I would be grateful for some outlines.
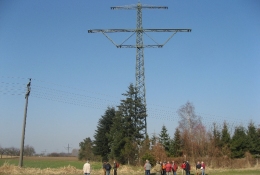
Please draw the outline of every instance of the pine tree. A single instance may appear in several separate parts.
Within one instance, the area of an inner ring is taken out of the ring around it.
[[[260,152],[260,128],[257,128],[257,138],[256,151],[259,158]]]
[[[164,146],[165,150],[165,151],[169,153],[170,149],[170,138],[168,133],[166,132],[168,132],[166,127],[165,126],[164,124],[162,127],[161,133],[159,135],[159,142]]]
[[[216,123],[213,123],[213,141],[215,148],[220,148],[221,146],[221,133],[218,129]]]
[[[259,143],[259,141],[260,137],[259,139],[257,135],[257,130],[254,124],[252,123],[254,122],[250,122],[248,126],[247,135],[247,148],[249,152],[253,155],[256,155],[260,153],[258,149],[257,151],[257,147]]]
[[[144,138],[144,136],[142,132],[145,128],[146,127],[143,121],[145,121],[144,120],[146,116],[145,110],[146,112],[145,106],[137,95],[138,93],[137,89],[132,85],[134,84],[130,84],[130,85],[127,92],[121,95],[125,96],[125,100],[121,100],[120,106],[119,104],[118,109],[121,113],[124,120],[124,124],[126,128],[128,138],[129,137],[130,137],[134,138],[137,142]]]
[[[174,157],[178,157],[182,156],[182,144],[180,131],[177,127],[174,134],[173,143],[173,155]]]
[[[221,134],[221,146],[223,147],[224,146],[228,146],[229,147],[231,139],[230,133],[229,133],[228,129],[228,125],[225,121],[223,124],[223,128]]]
[[[95,155],[99,155],[101,156],[103,160],[108,160],[108,155],[110,152],[109,146],[108,148],[109,142],[108,137],[106,133],[110,133],[110,129],[113,123],[113,119],[115,116],[115,109],[112,107],[108,107],[104,115],[100,118],[98,123],[97,130],[95,130],[94,139],[95,139],[93,143],[94,143],[93,151]]]
[[[85,139],[84,140],[84,141],[79,143],[79,147],[80,147],[78,155],[79,160],[83,160],[92,159],[94,156],[92,147],[93,149],[93,144],[90,138],[89,137]]]
[[[121,102],[116,113],[116,117],[113,121],[113,125],[109,134],[109,138],[110,142],[109,146],[111,151],[110,157],[114,157],[119,160],[123,163],[129,163],[133,164],[135,160],[135,153],[138,154],[138,148],[141,144],[144,137],[142,132],[145,128],[145,125],[143,121],[146,117],[144,104],[142,104],[141,100],[137,95],[138,91],[131,83],[126,93],[122,94],[125,98]],[[140,155],[136,155],[137,157]]]
[[[247,147],[247,138],[244,127],[242,126],[238,126],[240,127],[236,127],[235,130],[234,134],[231,141],[231,157],[234,158],[243,158],[245,154]]]
[[[223,127],[221,133],[221,141],[222,155],[224,156],[231,157],[231,149],[230,151],[231,137],[228,129],[228,125],[225,121],[223,124]]]

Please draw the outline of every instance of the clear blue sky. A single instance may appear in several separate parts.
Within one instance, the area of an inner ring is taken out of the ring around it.
[[[107,107],[118,105],[130,83],[135,83],[135,49],[117,49],[102,33],[92,34],[87,33],[89,29],[136,28],[136,10],[110,10],[110,6],[118,6],[136,4],[137,0],[124,1],[120,0],[79,0],[75,1],[59,0],[25,0],[21,1],[11,0],[0,0],[0,6],[0,142],[1,147],[20,147],[25,101],[24,95],[28,78],[32,78],[32,83],[27,116],[25,145],[30,145],[34,147],[37,153],[46,152],[66,152],[65,147],[69,144],[72,148],[79,148],[78,144],[87,137],[93,138],[94,133],[99,119],[104,113]],[[148,134],[159,133],[164,124],[172,137],[179,120],[176,111],[188,101],[192,102],[195,108],[196,114],[201,116],[204,124],[209,128],[214,121],[221,125],[225,119],[231,127],[242,124],[246,126],[251,119],[256,125],[260,125],[260,0],[217,0],[213,1],[201,0],[167,0],[163,1],[147,0],[141,0],[142,4],[169,6],[167,10],[143,10],[143,28],[192,28],[192,33],[178,33],[161,49],[145,49],[145,62],[146,94],[148,113]],[[170,33],[149,33],[155,40],[162,43],[169,37]],[[117,33],[108,35],[118,44],[124,40],[131,34]],[[154,44],[149,38],[144,37],[144,43],[149,44]],[[128,44],[135,44],[135,36],[129,40]]]

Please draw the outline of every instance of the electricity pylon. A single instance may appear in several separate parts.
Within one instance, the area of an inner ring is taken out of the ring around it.
[[[88,30],[88,33],[102,33],[118,48],[136,48],[136,87],[138,91],[138,96],[141,100],[142,102],[145,106],[145,116],[146,116],[146,105],[145,86],[145,82],[144,55],[144,48],[161,48],[178,32],[191,32],[191,29],[143,29],[142,24],[142,9],[168,9],[168,7],[164,6],[159,6],[143,5],[139,2],[135,5],[131,5],[121,6],[111,7],[112,10],[119,10],[123,9],[128,10],[137,10],[137,20],[136,29],[98,29]],[[172,32],[172,35],[162,44],[157,43],[154,39],[147,34],[147,32]],[[113,33],[116,32],[128,32],[132,33],[129,37],[120,44],[116,44],[107,34],[108,33]],[[143,42],[143,34],[147,35],[150,39],[156,43],[157,44],[151,45],[144,45]],[[136,44],[134,45],[125,45],[124,43],[130,38],[134,35],[135,33],[136,35]],[[147,126],[146,117],[143,122],[144,122],[145,126],[145,134],[147,134]]]

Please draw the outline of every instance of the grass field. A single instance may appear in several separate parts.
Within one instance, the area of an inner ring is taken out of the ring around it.
[[[14,175],[18,174],[25,175],[33,175],[37,174],[48,175],[65,174],[82,175],[82,167],[85,162],[77,160],[77,158],[75,157],[25,157],[23,163],[23,169],[17,166],[19,162],[19,158],[6,158],[0,159],[0,175],[5,175],[10,174]],[[260,175],[260,167],[257,168],[229,170],[231,169],[218,169],[214,170],[209,168],[206,169],[206,174],[209,175]],[[118,175],[144,175],[144,171],[142,167],[124,166],[122,164],[118,170]],[[92,169],[91,175],[102,175],[103,173],[102,166],[102,162],[91,162],[91,166],[93,170]],[[181,170],[178,170],[177,175],[181,175]],[[191,171],[191,175],[195,175],[192,169]],[[151,171],[152,175],[153,175],[154,171]]]

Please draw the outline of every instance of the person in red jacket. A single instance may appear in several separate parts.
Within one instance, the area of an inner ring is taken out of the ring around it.
[[[181,166],[182,170],[182,175],[184,175],[184,169],[186,168],[186,164],[184,160]]]
[[[205,164],[202,160],[201,165],[201,167],[202,175],[205,175]]]
[[[166,175],[170,175],[172,170],[172,166],[169,161],[168,161],[166,165]]]
[[[172,167],[173,175],[177,175],[176,174],[178,167],[177,162],[176,164],[173,160],[172,163]]]

